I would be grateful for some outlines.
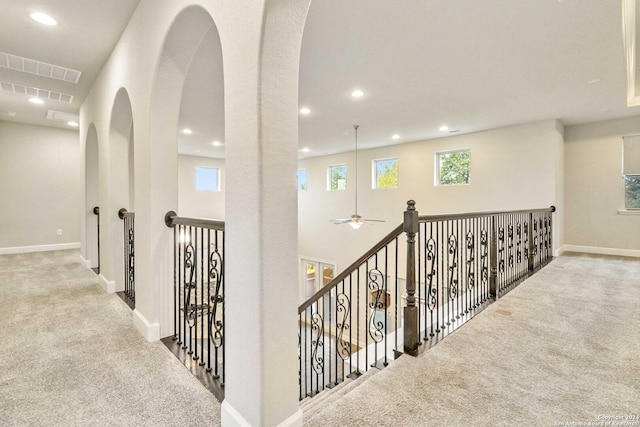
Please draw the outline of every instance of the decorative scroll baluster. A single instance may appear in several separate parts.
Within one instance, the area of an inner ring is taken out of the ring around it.
[[[123,240],[124,244],[123,253],[124,257],[124,290],[116,293],[133,309],[135,307],[135,267],[134,238],[134,220],[135,216],[134,212],[130,212],[123,208],[118,211],[119,218],[123,220],[124,232]]]
[[[432,337],[435,335],[434,328],[434,310],[437,319],[438,297],[438,277],[437,273],[438,255],[436,240],[433,237],[432,233],[426,243],[426,261],[425,266],[427,273],[427,284],[426,301],[429,312],[431,325],[429,336]],[[426,334],[426,326],[425,329],[425,339],[427,339]],[[440,332],[438,327],[436,332]],[[434,230],[431,227],[431,232]]]
[[[398,356],[398,333],[404,334],[404,349],[406,353],[417,354],[420,343],[434,344],[496,299],[505,294],[529,274],[529,263],[534,262],[536,266],[549,262],[552,248],[550,209],[481,214],[439,215],[419,217],[411,200],[405,213],[405,221],[369,251],[299,306],[299,370],[300,399],[311,396],[336,385],[347,377],[352,378],[373,367],[382,368],[387,364],[388,350],[395,344],[394,356]],[[406,276],[398,276],[398,236],[406,231]],[[398,285],[404,278],[407,287],[404,295]],[[399,317],[399,304],[405,305],[403,316]]]
[[[202,369],[201,375],[210,374],[209,388],[220,401],[224,398],[225,363],[224,354],[225,345],[224,322],[225,315],[224,280],[224,223],[219,221],[177,217],[176,212],[168,212],[165,218],[166,225],[174,228],[174,337],[162,340],[191,370]]]
[[[454,313],[455,305],[455,301],[458,296],[458,280],[456,277],[458,252],[457,241],[457,236],[451,233],[448,238],[448,290],[449,304],[450,308],[447,325],[455,321]]]
[[[468,314],[470,310],[470,303],[469,296],[473,291],[475,287],[475,273],[474,269],[475,261],[475,242],[474,235],[472,231],[467,231],[466,236],[466,243],[467,255],[466,264],[467,278],[467,304],[465,310],[465,314]]]

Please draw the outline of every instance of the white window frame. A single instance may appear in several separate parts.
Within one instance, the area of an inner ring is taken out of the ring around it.
[[[397,157],[388,157],[386,158],[372,159],[372,189],[376,189],[385,190],[398,188],[399,180],[399,162]],[[397,174],[396,179],[398,183],[397,183],[395,187],[384,187],[382,188],[378,187],[378,162],[389,161],[395,161],[397,169]]]
[[[220,167],[199,166],[195,166],[195,188],[197,192],[221,192],[220,171]],[[216,180],[216,188],[212,189],[198,189],[198,170],[202,169],[215,170]]]
[[[447,150],[435,152],[434,157],[434,186],[439,187],[445,187],[466,186],[471,185],[471,160],[469,166],[469,182],[460,184],[442,184],[440,181],[440,156],[444,154],[451,154],[464,152],[468,152],[471,159],[471,149],[467,148],[462,149]]]
[[[327,190],[330,191],[342,191],[347,189],[347,185],[348,175],[347,166],[344,162],[343,164],[339,164],[329,165],[327,168]],[[337,167],[344,167],[345,169],[345,183],[344,188],[337,188],[335,189],[331,188],[332,178],[332,169]]]

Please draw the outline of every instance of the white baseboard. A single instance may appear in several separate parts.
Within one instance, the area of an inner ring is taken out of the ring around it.
[[[91,261],[86,259],[81,255],[80,254],[80,259],[83,266],[88,269],[91,268]]]
[[[105,291],[105,292],[110,294],[116,292],[116,283],[117,282],[108,280],[104,275],[100,274],[99,275],[99,280],[102,287]]]
[[[225,427],[251,427],[251,424],[244,419],[241,414],[232,407],[228,400],[224,400],[221,405],[221,425]],[[278,427],[301,427],[303,424],[303,413],[299,408],[298,411],[278,425]]]
[[[73,242],[75,243],[54,244],[44,245],[28,246],[14,247],[0,248],[0,255],[12,254],[25,253],[37,252],[52,251],[74,249],[80,249],[80,242]]]
[[[148,342],[152,342],[160,340],[160,330],[159,323],[156,322],[154,323],[149,322],[139,310],[134,309],[133,314],[133,322],[136,327],[143,336]]]
[[[617,256],[636,257],[640,257],[640,250],[609,248],[596,247],[573,245],[563,245],[561,249],[562,252],[574,252],[594,254],[609,255]]]

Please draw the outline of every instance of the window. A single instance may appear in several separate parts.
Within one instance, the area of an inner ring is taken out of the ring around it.
[[[390,158],[386,159],[373,160],[372,165],[372,179],[373,181],[372,186],[374,189],[397,188],[398,184],[398,162],[396,158]]]
[[[333,166],[329,166],[328,171],[328,180],[327,190],[346,190],[347,169],[346,165],[335,165]]]
[[[307,189],[307,170],[305,169],[298,169],[297,174],[297,185],[298,191],[306,191]]]
[[[623,137],[623,167],[624,189],[624,203],[625,209],[640,209],[640,135]]]
[[[435,181],[436,186],[470,184],[470,150],[459,150],[435,153],[435,170],[436,174]]]
[[[219,168],[196,167],[196,191],[220,191],[219,180]]]

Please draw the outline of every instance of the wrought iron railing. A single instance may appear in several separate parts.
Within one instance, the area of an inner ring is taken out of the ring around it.
[[[135,213],[127,211],[124,207],[118,211],[119,218],[123,220],[124,232],[123,237],[124,247],[123,245],[124,265],[124,291],[117,294],[133,309],[135,308],[135,274],[134,227]]]
[[[174,330],[172,339],[199,366],[204,368],[214,381],[212,385],[214,394],[220,399],[224,395],[223,390],[225,378],[225,329],[224,266],[225,222],[206,219],[178,217],[175,212],[169,211],[165,217],[166,226],[174,228]]]
[[[370,250],[299,307],[299,351],[300,399],[317,394],[325,388],[331,388],[349,377],[354,378],[375,365],[386,366],[396,355],[399,348],[397,332],[400,316],[397,303],[399,296],[398,278],[399,254],[399,239],[402,233],[402,224],[386,236]]]
[[[487,304],[506,293],[527,277],[552,259],[552,214],[555,208],[520,211],[419,216],[413,201],[409,201],[403,222],[377,244],[299,307],[299,399],[312,396],[327,388],[331,388],[348,378],[354,378],[373,367],[382,368],[403,352],[413,355],[442,338],[483,309]]]
[[[95,216],[96,214],[97,226],[97,267],[91,269],[97,274],[100,274],[100,208],[97,206],[95,206],[92,211]]]
[[[489,302],[509,292],[536,270],[547,264],[552,258],[552,213],[555,207],[545,209],[448,215],[419,216],[417,271],[417,300],[421,303],[417,312],[421,332],[420,337],[427,342],[451,331],[474,315]]]

